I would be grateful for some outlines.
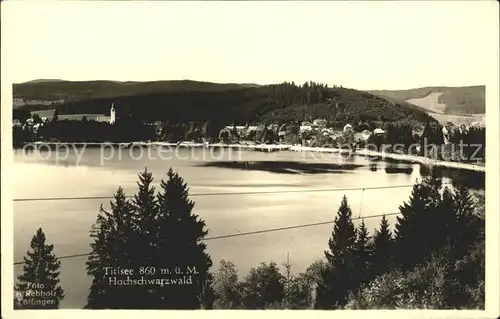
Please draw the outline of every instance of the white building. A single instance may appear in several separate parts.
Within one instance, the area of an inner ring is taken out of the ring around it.
[[[116,121],[116,111],[114,107],[114,103],[113,105],[112,103],[109,116],[102,114],[60,114],[58,115],[58,119],[59,121],[66,120],[71,120],[82,121],[85,117],[88,121],[107,122],[110,124],[114,124]]]
[[[351,124],[346,124],[343,129],[344,132],[349,130],[353,130],[353,128]]]
[[[116,120],[116,114],[114,106],[114,103],[112,103],[110,111],[110,117],[109,122],[110,124],[114,124]]]
[[[380,135],[385,134],[385,131],[379,128],[376,128],[373,132],[374,135]]]
[[[226,128],[224,129],[233,130],[235,127],[238,132],[243,131],[248,127],[246,126],[238,126],[232,125],[228,125],[224,127]]]
[[[311,125],[301,125],[299,130],[301,134],[302,133],[307,131],[311,131],[313,129]]]
[[[444,143],[447,144],[449,141],[449,132],[447,128],[445,127],[447,126],[443,126],[442,131]]]

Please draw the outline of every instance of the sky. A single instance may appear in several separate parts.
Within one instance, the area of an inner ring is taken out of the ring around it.
[[[251,83],[264,84],[292,81],[299,83],[309,80],[359,89],[406,89],[425,86],[460,86],[485,84],[498,66],[498,4],[494,1],[339,2],[335,1],[310,2],[181,2],[147,1],[133,2],[111,1],[106,2],[54,1],[8,1],[2,3],[2,67],[6,66],[9,81],[15,83],[39,79],[141,81],[186,79],[226,83]]]

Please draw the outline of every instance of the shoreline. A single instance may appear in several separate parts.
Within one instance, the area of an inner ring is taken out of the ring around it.
[[[56,147],[62,145],[74,145],[75,147],[82,146],[100,147],[105,146],[123,147],[146,146],[157,146],[198,147],[210,147],[233,148],[267,152],[284,151],[306,152],[329,153],[342,153],[342,149],[303,146],[299,144],[295,145],[279,144],[238,144],[206,143],[184,142],[177,143],[163,142],[139,142],[117,143],[92,143],[78,142],[74,143],[64,142],[34,142],[28,144],[39,145],[44,145]],[[437,160],[420,156],[405,154],[386,153],[367,150],[367,149],[352,150],[352,154],[356,156],[367,157],[377,157],[382,159],[390,159],[413,163],[417,163],[432,166],[442,166],[452,168],[483,172],[487,171],[485,165],[481,165],[466,163]]]

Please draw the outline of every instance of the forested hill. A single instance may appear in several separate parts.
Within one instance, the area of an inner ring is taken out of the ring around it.
[[[404,104],[400,105],[369,93],[340,87],[330,87],[312,82],[308,82],[301,86],[286,82],[281,84],[252,87],[243,87],[226,89],[189,91],[184,89],[165,93],[155,93],[82,100],[55,106],[24,106],[23,109],[42,109],[57,108],[59,114],[71,114],[80,113],[91,114],[108,113],[111,103],[114,103],[118,117],[129,116],[143,120],[167,120],[171,122],[204,121],[208,120],[226,123],[235,122],[240,124],[262,122],[285,122],[297,120],[302,121],[321,117],[333,122],[360,120],[388,121],[392,122],[406,120],[422,122],[432,122],[436,121],[418,107]]]
[[[252,84],[224,84],[186,80],[166,81],[137,82],[99,81],[75,81],[53,80],[35,80],[27,82],[13,85],[13,92],[14,98],[21,98],[25,100],[59,100],[72,101],[96,99],[107,98],[112,98],[142,94],[163,93],[179,91],[216,91],[256,86]]]
[[[427,87],[405,90],[390,90],[368,91],[371,93],[385,98],[392,99],[399,102],[409,102],[426,108],[432,112],[451,114],[481,114],[485,113],[485,85],[481,86],[453,87]]]

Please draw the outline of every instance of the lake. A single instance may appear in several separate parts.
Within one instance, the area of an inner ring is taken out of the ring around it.
[[[14,182],[13,194],[16,199],[56,197],[110,197],[121,185],[127,195],[134,195],[137,190],[137,175],[147,167],[153,174],[157,185],[171,166],[186,180],[195,203],[194,210],[206,223],[211,237],[329,221],[333,220],[343,195],[347,196],[354,217],[363,217],[370,233],[378,226],[381,217],[369,218],[370,216],[398,212],[398,208],[410,195],[411,187],[399,187],[361,190],[361,188],[410,185],[427,173],[427,169],[419,164],[390,162],[360,157],[345,158],[338,154],[315,154],[286,151],[267,153],[219,149],[208,153],[202,148],[183,148],[170,158],[155,156],[155,149],[132,149],[104,153],[98,148],[87,148],[62,154],[62,150],[34,152],[15,151]],[[47,242],[54,245],[54,252],[59,256],[85,253],[89,251],[89,231],[96,218],[100,206],[109,207],[109,199],[73,199],[53,201],[15,201],[14,206],[14,262],[21,261],[37,228],[42,227],[47,237]],[[328,224],[206,241],[214,265],[211,270],[217,269],[221,259],[232,260],[238,268],[240,277],[245,276],[251,268],[262,262],[274,261],[282,266],[289,254],[293,272],[304,271],[312,262],[323,257],[333,226]],[[86,257],[76,257],[61,260],[61,283],[66,295],[61,304],[61,308],[83,308],[92,279],[86,275],[85,265]],[[463,181],[472,181],[465,173],[443,169],[439,171],[445,177],[457,178]],[[484,172],[473,184],[468,186],[478,189],[484,188]],[[20,273],[23,265],[15,265],[15,275]],[[392,225],[395,220],[395,215],[387,217]],[[327,189],[348,189],[333,191],[324,191]]]

